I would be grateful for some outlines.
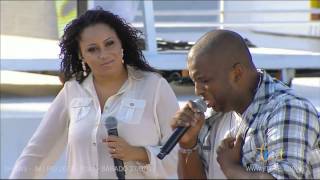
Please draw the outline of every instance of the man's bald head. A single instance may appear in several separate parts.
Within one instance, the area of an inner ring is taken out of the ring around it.
[[[218,112],[224,112],[235,111],[241,113],[246,109],[249,101],[251,101],[257,86],[260,76],[252,62],[250,53],[243,38],[238,34],[234,32],[226,30],[216,30],[207,33],[197,41],[197,43],[193,46],[188,55],[188,66],[189,74],[195,85],[195,91],[196,95],[201,96],[205,99],[209,107],[211,107]]]
[[[199,39],[189,52],[188,59],[190,61],[196,61],[200,60],[207,61],[206,63],[217,66],[222,70],[235,64],[236,63],[240,63],[246,67],[251,68],[255,68],[252,62],[251,56],[246,44],[243,38],[238,34],[234,32],[227,30],[215,30],[207,33]]]

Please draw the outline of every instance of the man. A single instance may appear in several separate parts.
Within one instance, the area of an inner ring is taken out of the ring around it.
[[[219,179],[224,179],[226,178],[224,174],[220,168],[218,162],[216,161],[217,155],[216,151],[219,146],[221,141],[225,138],[227,134],[231,129],[239,124],[241,120],[240,116],[236,112],[220,113],[215,112],[211,110],[210,115],[209,115],[201,129],[197,139],[198,141],[196,148],[193,147],[194,150],[198,150],[202,165],[204,170],[207,177]],[[184,150],[180,147],[180,153],[187,156],[193,151]],[[183,158],[187,164],[188,157]],[[189,176],[184,177],[189,178]]]
[[[317,111],[306,99],[296,96],[292,90],[279,81],[274,79],[265,72],[258,71],[252,61],[250,53],[242,37],[234,32],[226,30],[218,30],[209,32],[199,39],[188,54],[188,67],[190,76],[195,84],[195,93],[203,97],[208,106],[218,112],[225,113],[234,111],[241,115],[242,120],[239,125],[230,132],[227,138],[222,141],[217,151],[217,160],[226,178],[252,178],[256,179],[263,178],[313,178],[312,167],[309,162],[308,154],[315,149],[319,148],[320,136],[320,122]],[[215,178],[208,175],[203,159],[196,149],[199,134],[203,133],[204,115],[198,112],[192,102],[188,102],[185,107],[178,112],[173,119],[172,128],[179,126],[191,126],[179,142],[180,147],[179,156],[178,172],[180,178]]]

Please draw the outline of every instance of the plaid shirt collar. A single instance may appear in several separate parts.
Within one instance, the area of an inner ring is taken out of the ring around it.
[[[249,121],[256,119],[253,117],[257,116],[259,111],[260,105],[266,103],[270,97],[278,93],[288,92],[292,90],[280,81],[273,78],[268,74],[264,71],[259,71],[259,72],[262,77],[261,83],[260,84],[258,88],[257,86],[257,90],[253,100],[249,106],[243,114],[241,115],[243,119],[245,119],[248,124],[249,124],[253,123]]]

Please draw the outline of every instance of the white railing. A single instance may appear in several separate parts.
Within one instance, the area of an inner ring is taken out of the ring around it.
[[[170,23],[154,23],[154,17],[152,1],[144,1],[144,25],[146,36],[154,35],[155,29],[160,27],[165,28],[178,28],[193,27],[197,28],[206,27],[218,27],[221,29],[228,26],[234,27],[263,26],[286,25],[284,26],[293,25],[314,25],[319,26],[319,37],[320,35],[320,22],[301,21],[281,22],[277,21],[273,22],[261,22],[229,23],[225,23],[225,14],[228,13],[283,13],[302,13],[311,12],[311,10],[267,10],[263,11],[259,10],[241,11],[225,11],[224,0],[220,0],[219,5],[219,11],[212,11],[211,14],[218,14],[219,16],[219,23],[176,23],[178,22]],[[295,69],[320,69],[320,53],[295,53],[284,51],[281,53],[274,53],[269,49],[265,49],[265,51],[258,53],[251,51],[255,63],[257,68],[270,69],[281,69],[282,82],[283,81],[287,83],[295,76]],[[145,52],[152,65],[160,69],[172,70],[175,69],[181,70],[186,69],[186,54],[162,53],[157,53],[155,40],[150,41],[147,37],[146,52]],[[138,23],[134,25],[138,27],[143,25]],[[313,14],[315,12],[319,13],[320,11],[312,10]],[[204,12],[202,13],[210,14],[209,12]],[[188,15],[186,12],[182,15]]]
[[[219,4],[218,10],[207,11],[195,11],[179,10],[180,13],[170,11],[154,12],[153,1],[145,0],[143,3],[143,11],[144,23],[133,23],[134,26],[140,28],[144,28],[145,35],[146,49],[144,53],[147,59],[151,65],[161,70],[182,70],[186,69],[186,61],[187,51],[180,51],[182,52],[173,51],[157,52],[156,32],[156,28],[190,28],[217,27],[221,28],[230,27],[263,27],[276,26],[306,25],[310,25],[319,27],[318,30],[320,32],[320,21],[288,21],[280,22],[276,21],[256,22],[236,22],[232,23],[224,21],[227,14],[266,13],[300,13],[319,12],[316,10],[306,10],[302,9],[292,10],[252,10],[248,11],[242,10],[226,10],[224,6],[225,1],[221,0]],[[308,52],[284,50],[275,51],[274,49],[262,48],[250,48],[255,63],[258,68],[271,69],[282,69],[283,81],[287,82],[294,74],[294,69],[320,69],[320,52]],[[59,70],[60,62],[57,56],[50,59],[13,59],[1,57],[1,69],[9,70],[32,71],[55,71]],[[181,23],[176,22],[172,23],[167,23],[155,22],[155,14],[162,14],[161,13],[169,16],[178,14],[181,16],[196,14],[213,15],[219,15],[218,22],[201,23],[197,22]]]

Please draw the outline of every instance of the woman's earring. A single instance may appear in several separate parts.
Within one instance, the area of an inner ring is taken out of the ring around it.
[[[83,75],[83,76],[87,76],[86,65],[84,61],[80,62],[82,63]]]
[[[124,58],[123,60],[124,54],[123,50],[124,52],[123,48],[121,54],[122,60],[122,64],[124,64]]]

